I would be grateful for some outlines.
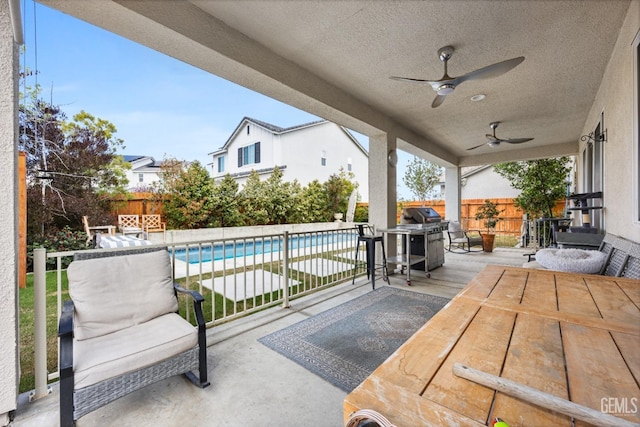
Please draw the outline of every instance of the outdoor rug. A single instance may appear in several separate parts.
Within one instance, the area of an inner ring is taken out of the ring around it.
[[[259,339],[261,343],[292,360],[348,393],[356,387],[449,301],[449,299],[402,290],[386,286],[379,288],[348,302]]]

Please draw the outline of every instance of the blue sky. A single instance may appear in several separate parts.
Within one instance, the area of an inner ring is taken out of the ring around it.
[[[207,154],[222,146],[242,119],[247,116],[283,127],[293,126],[320,119],[315,116],[240,86],[114,34],[44,6],[27,1],[23,13],[26,50],[20,60],[33,70],[39,70],[38,75],[27,78],[27,85],[34,86],[37,82],[42,88],[42,97],[61,107],[69,118],[82,110],[113,123],[118,129],[117,136],[124,140],[125,149],[120,154],[139,155],[150,155],[159,160],[167,156],[189,161],[198,160],[204,165],[211,161]],[[411,156],[405,153],[399,153],[398,172],[399,196],[410,199],[410,193],[401,182],[405,167]],[[356,133],[357,138],[368,148],[368,139]]]

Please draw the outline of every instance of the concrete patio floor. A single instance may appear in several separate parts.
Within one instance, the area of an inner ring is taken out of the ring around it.
[[[370,291],[371,283],[364,277],[351,286],[351,281],[294,301],[288,309],[277,307],[208,330],[208,368],[211,385],[205,389],[196,388],[182,376],[170,378],[133,393],[85,416],[76,423],[80,427],[109,426],[179,426],[238,427],[261,426],[296,427],[304,426],[323,427],[338,427],[343,425],[342,403],[346,393],[258,342],[261,337],[312,316]],[[454,297],[487,263],[520,266],[527,260],[523,255],[531,250],[498,248],[492,253],[477,252],[466,254],[446,253],[445,264],[431,272],[431,278],[426,278],[423,271],[412,271],[412,286],[407,288],[404,274],[391,275],[389,285],[378,278],[375,286],[392,286],[440,296]],[[27,394],[21,395],[17,412],[12,426],[59,426],[58,410],[59,396],[56,382],[50,395],[29,404]]]

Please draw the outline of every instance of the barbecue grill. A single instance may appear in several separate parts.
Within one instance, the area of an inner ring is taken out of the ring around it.
[[[442,217],[432,207],[422,207],[418,208],[407,208],[403,209],[400,226],[414,227],[418,226],[426,230],[427,246],[426,271],[430,271],[444,264],[444,237],[443,232],[448,229],[448,221],[442,221]],[[410,241],[410,250],[412,255],[425,256],[425,235],[416,234],[411,236]],[[413,269],[425,271],[425,261],[412,265]],[[403,240],[403,253],[407,253],[405,245]]]

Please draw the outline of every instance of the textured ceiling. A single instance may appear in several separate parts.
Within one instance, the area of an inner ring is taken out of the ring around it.
[[[292,105],[370,135],[380,131],[393,132],[403,140],[399,147],[415,153],[428,152],[449,164],[468,165],[576,152],[580,135],[626,13],[630,1],[363,1],[221,1],[41,0],[51,6]],[[439,48],[451,44],[456,50],[449,64],[449,75],[458,76],[494,63],[524,55],[525,61],[508,73],[492,79],[469,81],[460,85],[436,110],[430,107],[435,94],[430,86],[390,80],[389,75],[438,80],[443,74],[443,65],[436,54]],[[503,138],[536,138],[522,145],[502,144],[495,149],[486,145],[470,152],[466,149],[483,143],[493,121],[502,122],[495,133]],[[486,100],[474,103],[469,99],[476,94],[486,94]]]

